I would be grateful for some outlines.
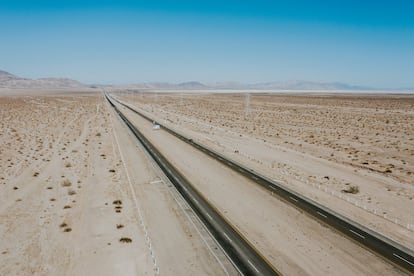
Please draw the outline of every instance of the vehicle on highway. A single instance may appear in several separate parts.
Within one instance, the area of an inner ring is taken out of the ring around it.
[[[159,130],[160,128],[160,126],[157,122],[153,121],[153,130]]]

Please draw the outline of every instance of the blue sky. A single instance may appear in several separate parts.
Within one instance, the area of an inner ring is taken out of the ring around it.
[[[84,1],[72,0],[36,1],[0,0],[0,69],[25,77],[69,77],[88,83],[125,83],[158,81],[179,82],[196,80],[203,82],[226,81],[238,81],[248,83],[291,80],[305,80],[331,82],[336,81],[382,88],[391,87],[414,87],[414,1],[334,1],[275,1],[232,1],[219,0],[201,1],[170,0],[156,1],[136,1],[118,0]]]

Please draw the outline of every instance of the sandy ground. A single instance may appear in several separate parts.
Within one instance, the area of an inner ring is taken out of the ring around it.
[[[0,143],[0,275],[154,275],[158,271],[163,275],[179,274],[208,275],[225,274],[226,264],[219,251],[215,252],[206,245],[205,238],[183,210],[165,182],[158,178],[156,171],[142,151],[131,151],[133,140],[103,99],[102,95],[97,93],[63,94],[58,95],[33,93],[28,96],[10,96],[11,92],[6,92],[7,96],[0,96]]]
[[[384,274],[391,275],[402,273],[386,262],[330,229],[322,225],[295,208],[281,201],[265,190],[190,146],[167,133],[162,130],[154,131],[150,123],[125,108],[121,108],[127,115],[161,151],[181,171],[204,196],[208,198],[211,202],[249,241],[253,243],[268,260],[284,274],[289,275],[369,275]]]
[[[413,249],[414,245],[414,211],[413,207],[414,192],[414,95],[336,95],[322,94],[266,95],[254,94],[250,95],[250,108],[246,109],[246,95],[236,94],[165,94],[123,93],[119,97],[127,100],[159,121],[228,156],[283,184],[364,225]],[[353,193],[348,193],[352,187],[356,187]]]

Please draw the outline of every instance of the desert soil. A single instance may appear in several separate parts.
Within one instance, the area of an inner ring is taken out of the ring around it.
[[[125,108],[119,107],[127,116],[174,164],[209,201],[279,270],[286,275],[343,275],[396,274],[402,273],[378,257],[368,252],[359,246],[299,211],[295,208],[279,200],[270,193],[200,152],[166,132],[162,130],[154,131],[151,123]]]
[[[206,145],[308,197],[372,229],[413,249],[414,245],[414,153],[414,95],[306,94],[251,94],[248,100],[246,94],[195,94],[123,92],[117,95],[158,121]]]
[[[234,274],[218,250],[208,246],[198,226],[188,218],[189,214],[170,190],[169,185],[159,174],[155,166],[140,148],[103,98],[102,93],[55,93],[49,92],[45,95],[38,91],[34,93],[20,92],[18,96],[13,96],[13,91],[8,91],[6,96],[0,96],[0,222],[0,275],[156,275],[159,271],[160,275],[182,274],[205,275]]]

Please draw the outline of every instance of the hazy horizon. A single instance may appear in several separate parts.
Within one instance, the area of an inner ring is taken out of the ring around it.
[[[118,84],[153,82],[166,82],[179,83],[193,81],[204,83],[231,81],[246,83],[260,83],[278,81],[300,80],[320,82],[337,82],[379,88],[414,88],[414,19],[410,13],[414,7],[414,3],[407,1],[395,1],[388,3],[349,1],[334,3],[330,1],[296,1],[287,3],[276,1],[149,1],[35,1],[5,1],[0,3],[0,23],[2,27],[2,42],[0,46],[0,69],[19,76],[31,78],[54,77],[68,77],[85,83]]]

